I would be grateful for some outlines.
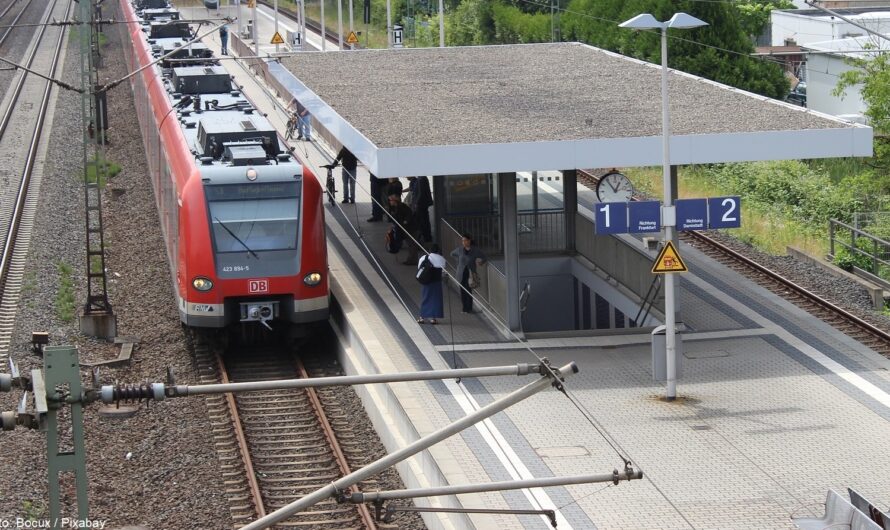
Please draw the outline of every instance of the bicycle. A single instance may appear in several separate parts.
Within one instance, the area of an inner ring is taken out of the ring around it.
[[[298,119],[297,115],[294,113],[290,115],[290,116],[287,122],[286,129],[286,140],[291,140],[295,131],[297,127]]]
[[[329,204],[334,205],[336,192],[333,171],[339,164],[336,163],[332,164],[328,164],[319,166],[327,169],[326,187],[327,191]]]

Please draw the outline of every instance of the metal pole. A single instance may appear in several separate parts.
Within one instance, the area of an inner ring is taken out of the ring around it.
[[[274,12],[274,31],[277,35],[279,30],[278,17],[278,0],[274,0],[273,4]],[[279,44],[275,43],[275,51],[279,53]]]
[[[239,38],[243,38],[243,28],[241,8],[241,0],[235,0],[237,3],[237,10],[238,28],[238,32]]]
[[[351,34],[354,30],[353,9],[353,0],[349,0],[349,30]]]
[[[387,34],[388,48],[392,48],[393,45],[392,40],[392,33],[391,10],[391,0],[387,0],[386,3],[387,28]]]
[[[667,23],[663,23],[661,30],[661,57],[662,75],[661,80],[662,102],[662,112],[663,174],[664,208],[672,208],[672,191],[670,168],[669,136],[670,132],[668,92]],[[676,371],[675,306],[674,275],[669,271],[665,276],[665,316],[666,338],[666,400],[671,401],[676,398]],[[664,222],[664,245],[673,240],[673,222]]]
[[[258,26],[257,9],[257,4],[254,0],[252,11],[252,37],[254,41],[254,46],[255,56],[259,56]]]
[[[559,385],[559,381],[554,381],[547,375],[534,382],[527,385],[461,419],[418,440],[413,443],[346,476],[241,528],[240,530],[259,530],[268,528],[298,512],[336,494],[357,483],[386,469],[475,424],[540,391],[553,384]],[[578,366],[573,362],[562,367],[558,370],[561,377],[578,372]]]
[[[325,0],[320,0],[321,36],[321,51],[326,51],[326,31],[325,8]]]
[[[416,381],[511,375],[519,376],[533,374],[542,374],[545,370],[539,365],[521,363],[516,365],[485,367],[464,369],[434,370],[416,372],[329,377],[305,379],[296,379],[201,385],[177,385],[172,388],[174,397],[263,390],[305,388]],[[101,395],[103,402],[110,403],[115,401],[115,385],[106,385],[101,388]],[[160,383],[155,383],[151,385],[155,399],[163,399],[166,395],[166,386]]]
[[[548,487],[593,483],[612,482],[616,484],[621,480],[641,479],[643,475],[642,471],[632,469],[621,472],[616,471],[608,474],[581,475],[562,477],[539,478],[513,481],[505,481],[481,484],[473,484],[414,489],[397,490],[378,492],[359,492],[353,493],[347,498],[350,503],[357,503],[424,497],[429,497],[460,494]]]
[[[439,47],[445,47],[445,42],[444,19],[444,7],[443,0],[439,0]]]
[[[301,40],[304,46],[308,46],[307,36],[306,32],[305,13],[305,0],[299,0],[300,8],[300,22]]]
[[[337,0],[338,29],[338,47],[341,51],[343,48],[343,31],[342,8],[342,0]]]

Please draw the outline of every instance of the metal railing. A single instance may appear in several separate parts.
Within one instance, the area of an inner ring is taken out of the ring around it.
[[[838,252],[842,249],[856,257],[864,257],[870,264],[870,268],[853,267],[866,274],[869,279],[890,288],[890,242],[875,236],[855,226],[844,223],[832,218],[829,225],[830,245],[830,256],[834,260]]]
[[[535,253],[556,252],[565,250],[565,213],[562,209],[553,211],[525,212],[520,212],[517,217],[519,240],[519,251],[523,253]],[[492,255],[498,255],[503,253],[503,241],[501,236],[500,217],[496,214],[447,216],[445,220],[457,233],[469,233],[473,235],[475,242],[484,253]]]

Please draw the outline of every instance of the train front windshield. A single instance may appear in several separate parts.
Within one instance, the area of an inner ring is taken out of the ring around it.
[[[300,188],[298,182],[277,182],[273,183],[255,183],[205,186],[205,190],[211,221],[215,251],[219,253],[253,253],[267,251],[296,250],[298,242],[298,229],[300,210]]]

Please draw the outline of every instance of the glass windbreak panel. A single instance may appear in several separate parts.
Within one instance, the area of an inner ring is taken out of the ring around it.
[[[252,251],[296,250],[300,208],[298,182],[283,183],[210,186],[205,188],[209,209],[215,249],[217,253],[243,252]]]
[[[446,215],[465,214],[473,215],[490,214],[497,211],[497,202],[494,193],[494,181],[490,174],[472,174],[470,175],[456,175],[446,176],[444,180],[446,200],[445,201]]]
[[[538,171],[534,172],[517,172],[517,205],[519,213],[549,211],[560,211],[564,209],[564,193],[563,176],[561,171]]]

